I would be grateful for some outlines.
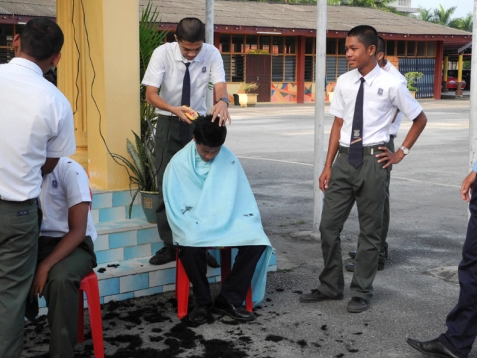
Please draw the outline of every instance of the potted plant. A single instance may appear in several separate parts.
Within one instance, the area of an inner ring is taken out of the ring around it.
[[[248,83],[246,82],[242,82],[241,86],[238,92],[239,98],[239,102],[241,107],[252,107],[256,106],[258,93],[250,93],[251,91],[256,90],[258,89],[259,85],[259,84],[252,82]]]
[[[156,222],[155,211],[158,200],[157,173],[155,162],[155,126],[157,121],[157,117],[155,108],[147,103],[145,97],[145,87],[141,85],[140,92],[140,134],[133,132],[134,136],[134,144],[128,138],[126,142],[127,147],[127,151],[131,159],[125,157],[117,154],[111,154],[121,165],[125,166],[129,176],[130,182],[130,188],[132,192],[132,199],[129,208],[129,217],[131,217],[133,204],[140,191],[141,193],[141,200],[144,212],[148,221],[152,223]],[[151,3],[148,3],[142,14],[139,26],[140,58],[140,77],[139,82],[143,78],[148,64],[154,50],[163,43],[167,31],[158,31],[159,18],[159,13],[156,8],[153,11]]]
[[[404,74],[404,75],[407,81],[407,87],[414,99],[418,89],[415,85],[417,81],[418,80],[423,76],[423,72],[408,72]]]

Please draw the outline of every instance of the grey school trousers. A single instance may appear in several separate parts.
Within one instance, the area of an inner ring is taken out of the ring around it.
[[[78,330],[79,288],[81,280],[84,277],[96,266],[96,257],[94,251],[93,243],[90,237],[86,236],[83,242],[69,255],[55,264],[50,270],[48,274],[48,278],[43,292],[48,308],[48,312],[47,317],[50,330],[50,341],[49,350],[50,358],[74,358],[74,348],[76,345],[78,337]],[[38,256],[38,263],[45,259],[54,249],[56,245],[60,242],[61,238],[40,237],[39,241]]]
[[[1,220],[0,233],[0,358],[20,358],[23,348],[25,303],[31,287],[35,268],[38,238],[38,218],[36,198],[21,202],[15,202],[0,200],[0,216]]]
[[[343,267],[340,240],[340,234],[354,204],[356,201],[360,228],[358,246],[350,292],[351,297],[359,297],[369,301],[373,294],[373,288],[372,284],[377,271],[383,224],[383,218],[384,204],[389,173],[389,169],[383,169],[374,156],[378,153],[377,146],[364,148],[363,162],[356,170],[348,161],[347,148],[341,147],[332,168],[329,186],[326,190],[320,227],[324,267],[320,275],[319,291],[328,297],[338,297],[343,295],[344,285]]]

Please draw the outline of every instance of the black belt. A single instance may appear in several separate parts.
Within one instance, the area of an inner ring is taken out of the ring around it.
[[[372,155],[379,152],[383,152],[377,148],[380,147],[385,147],[387,143],[382,143],[384,144],[381,144],[373,146],[367,146],[363,147],[363,155]],[[347,147],[339,146],[339,153],[342,154],[349,154],[349,147]]]

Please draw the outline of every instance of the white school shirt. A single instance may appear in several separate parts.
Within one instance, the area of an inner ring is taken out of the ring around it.
[[[91,203],[91,196],[88,177],[81,165],[75,161],[66,157],[62,157],[59,161],[53,172],[44,176],[39,199],[43,217],[40,233],[41,236],[57,237],[60,238],[64,236],[69,232],[68,219],[68,209],[73,206],[83,202]],[[87,221],[86,236],[90,236],[93,242],[96,240],[97,234],[92,218],[90,210],[89,209]]]
[[[183,56],[180,50],[178,42],[164,44],[155,49],[152,55],[142,82],[143,86],[151,86],[160,88],[160,97],[172,106],[181,106],[183,79],[186,68],[185,63],[189,62]],[[202,48],[198,55],[191,62],[189,69],[191,84],[191,90],[190,107],[202,115],[206,115],[206,96],[209,81],[213,84],[225,82],[225,75],[222,58],[217,48],[209,44],[204,43]],[[158,109],[158,113],[165,115],[172,115],[172,113],[164,110]]]
[[[371,146],[388,142],[391,124],[397,108],[409,119],[413,120],[422,112],[422,108],[418,102],[411,96],[405,85],[399,82],[391,75],[381,68],[376,64],[375,68],[364,77],[363,126],[363,146]],[[361,75],[357,68],[344,74],[339,77],[335,89],[335,93],[329,109],[329,113],[339,118],[343,118],[343,124],[340,134],[340,145],[349,147],[356,99],[360,84]]]
[[[51,83],[45,79],[39,66],[28,60],[16,57],[7,64],[0,65],[0,199],[11,201],[22,201],[38,197],[42,180],[41,169],[47,157],[57,158],[74,154],[76,147],[74,133],[73,115],[70,104],[63,94]]]
[[[407,82],[406,78],[402,75],[400,71],[396,69],[396,68],[391,62],[387,61],[385,66],[382,68],[392,75],[400,82],[404,84],[407,88]],[[390,135],[397,137],[397,136],[400,126],[402,119],[402,114],[403,113],[399,112],[398,113],[395,120],[392,124],[391,126]]]

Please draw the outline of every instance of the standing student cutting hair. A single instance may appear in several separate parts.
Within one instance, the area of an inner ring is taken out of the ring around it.
[[[175,249],[172,242],[172,233],[167,221],[162,193],[162,182],[165,169],[171,158],[190,141],[193,128],[191,120],[185,114],[191,111],[183,105],[188,106],[201,115],[206,115],[206,98],[209,82],[213,85],[215,97],[217,101],[211,110],[212,120],[218,120],[221,126],[231,119],[228,112],[229,103],[225,80],[225,75],[222,58],[218,49],[211,45],[204,43],[205,35],[205,27],[201,20],[192,17],[182,19],[177,26],[174,43],[167,43],[158,47],[153,53],[144,77],[142,83],[146,88],[146,101],[157,108],[159,114],[156,129],[156,145],[155,152],[159,193],[159,204],[156,210],[157,224],[160,237],[165,246],[150,259],[150,264],[161,265],[175,260]]]

